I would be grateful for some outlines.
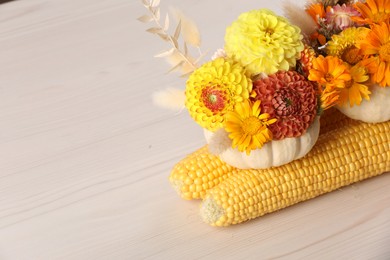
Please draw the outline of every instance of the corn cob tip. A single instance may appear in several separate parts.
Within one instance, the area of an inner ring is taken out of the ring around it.
[[[211,225],[215,225],[215,224],[221,217],[225,215],[225,213],[224,209],[217,204],[212,198],[213,197],[207,197],[200,205],[200,215],[203,221]]]
[[[173,188],[182,199],[189,200],[201,198],[199,192],[193,191],[189,191],[187,186],[186,186],[184,181],[182,180],[171,178],[169,178],[170,183]]]
[[[183,181],[170,178],[169,179],[169,180],[174,190],[181,196],[182,196],[181,188],[183,185]]]

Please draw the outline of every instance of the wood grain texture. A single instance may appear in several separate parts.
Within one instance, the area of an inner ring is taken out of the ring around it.
[[[0,249],[0,259],[287,259],[390,259],[390,175],[386,174],[249,222],[228,228],[213,228],[201,222],[198,216],[198,202],[181,200],[170,186],[167,179],[170,170],[177,161],[204,144],[202,132],[185,112],[177,114],[152,107],[151,92],[170,86],[183,88],[185,80],[173,75],[164,75],[168,68],[162,60],[154,59],[153,55],[168,47],[160,40],[144,32],[147,26],[134,20],[145,12],[143,6],[136,0],[21,0],[0,5]],[[196,21],[202,34],[204,49],[213,50],[223,45],[224,28],[240,13],[255,8],[266,7],[280,13],[279,1],[250,1],[162,0],[162,12],[170,6],[179,7]]]

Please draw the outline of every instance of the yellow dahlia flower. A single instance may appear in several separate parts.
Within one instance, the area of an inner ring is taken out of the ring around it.
[[[241,14],[237,20],[233,22],[231,26],[227,28],[225,38],[225,50],[228,56],[240,62],[243,66],[247,67],[248,71],[253,75],[261,73],[272,74],[280,70],[287,70],[291,67],[295,66],[297,57],[298,59],[301,51],[305,48],[302,42],[302,36],[299,28],[290,24],[285,18],[276,15],[271,11],[264,8],[259,10],[254,10]]]
[[[191,74],[186,84],[186,100],[185,104],[192,118],[203,127],[209,130],[214,131],[223,126],[225,119],[225,114],[229,111],[233,110],[235,104],[242,102],[249,98],[249,94],[252,89],[252,82],[246,75],[246,70],[239,64],[231,60],[226,60],[223,58],[218,58],[210,62],[206,63]]]
[[[239,151],[243,152],[245,151],[249,155],[252,150],[260,148],[267,142],[272,140],[272,132],[268,128],[269,125],[275,123],[277,119],[270,119],[270,115],[266,113],[261,114],[261,109],[260,107],[261,101],[257,101],[252,105],[250,101],[246,100],[244,102],[237,104],[234,111],[228,112],[226,118],[227,118],[225,130],[230,133],[228,137],[232,139],[232,146],[233,148],[237,147]]]
[[[362,60],[364,56],[361,49],[359,49],[356,45],[357,42],[363,39],[365,39],[369,31],[369,28],[360,27],[358,28],[352,27],[346,29],[339,34],[332,35],[332,40],[328,42],[327,51],[328,55],[336,56],[346,62],[351,65],[355,65],[361,60]]]

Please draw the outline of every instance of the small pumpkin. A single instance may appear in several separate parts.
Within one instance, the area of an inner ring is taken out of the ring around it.
[[[318,139],[320,126],[319,117],[317,116],[312,124],[302,136],[293,138],[287,138],[280,140],[274,140],[265,144],[262,148],[251,151],[250,155],[248,155],[244,152],[240,152],[238,149],[230,147],[221,153],[219,155],[221,160],[230,165],[240,169],[263,169],[282,165],[305,156],[312,148]],[[215,133],[206,130],[204,131],[207,143],[210,143]]]
[[[347,116],[353,119],[358,120],[369,123],[374,123],[385,122],[390,120],[390,87],[381,87],[377,84],[373,84],[370,89],[371,91],[370,100],[365,100],[363,99],[360,105],[355,105],[351,108],[348,102],[342,106],[337,106],[338,110]]]

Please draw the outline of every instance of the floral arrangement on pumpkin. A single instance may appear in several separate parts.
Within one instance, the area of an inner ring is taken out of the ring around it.
[[[348,112],[352,106],[360,106],[364,100],[366,104],[374,91],[380,91],[385,95],[390,96],[389,88],[390,84],[390,2],[385,0],[369,0],[365,1],[342,0],[316,0],[308,3],[304,11],[300,8],[290,4],[285,6],[290,19],[301,26],[305,32],[305,48],[303,55],[311,57],[308,67],[303,65],[302,69],[311,81],[317,82],[321,93],[322,106],[326,109],[333,106],[344,107],[341,112]],[[386,116],[381,121],[386,121],[390,119],[390,113],[386,111]],[[375,111],[383,110],[385,104],[379,104]],[[358,120],[371,121],[363,116],[358,116]],[[365,107],[358,109],[359,113],[370,108]]]
[[[188,70],[189,65],[194,59],[188,55],[188,45],[195,41],[183,35],[184,45],[181,58],[174,62],[174,69],[182,69],[183,73],[189,75],[186,85],[184,103],[190,115],[202,128],[215,134],[210,143],[210,150],[216,154],[220,154],[229,147],[234,148],[249,155],[254,150],[262,148],[264,144],[273,140],[282,140],[286,138],[294,138],[302,136],[313,123],[320,108],[319,97],[320,93],[317,88],[317,84],[308,80],[307,75],[297,70],[297,63],[306,67],[310,66],[312,57],[302,54],[306,49],[300,29],[289,22],[286,18],[279,16],[267,9],[251,10],[242,14],[226,29],[225,42],[224,48],[217,51],[211,60],[199,66],[191,64],[194,70]],[[164,39],[173,43],[173,48],[159,56],[168,56],[169,60],[180,52],[178,40],[184,24],[191,24],[194,31],[193,24],[185,16],[179,15],[180,19],[173,35],[167,33],[169,17],[165,18],[165,26],[148,29]],[[144,1],[144,5],[153,16],[144,16],[139,19],[146,22],[154,20],[158,25],[159,13],[157,1]],[[155,99],[162,99],[161,92]]]
[[[383,105],[390,100],[390,2],[382,0],[369,0],[365,3],[351,0],[313,0],[303,8],[287,2],[283,8],[289,20],[266,9],[252,10],[242,14],[226,30],[224,48],[217,51],[209,62],[199,64],[204,55],[200,49],[200,38],[199,31],[193,22],[178,11],[174,11],[177,22],[173,35],[169,33],[170,19],[167,14],[163,23],[160,22],[159,0],[142,0],[150,14],[138,18],[143,22],[154,21],[157,26],[147,29],[171,44],[172,48],[156,56],[165,57],[173,66],[171,71],[181,71],[184,77],[188,77],[185,91],[169,89],[155,95],[156,102],[168,106],[177,103],[181,106],[185,105],[190,115],[200,126],[204,128],[210,151],[219,156],[231,148],[237,149],[249,156],[253,150],[258,150],[271,141],[281,141],[287,138],[299,138],[305,135],[310,127],[316,122],[315,118],[325,110],[335,106],[349,117],[367,122],[382,122],[390,120],[390,106]],[[198,59],[192,56],[188,46],[194,46],[199,52]],[[295,158],[281,162],[286,163]]]

